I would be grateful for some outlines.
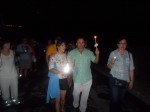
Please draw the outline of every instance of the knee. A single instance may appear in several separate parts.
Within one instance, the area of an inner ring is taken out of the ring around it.
[[[55,100],[56,105],[58,105],[60,102],[60,100],[56,99],[58,100]]]
[[[61,99],[61,103],[64,103],[65,101],[65,99]]]

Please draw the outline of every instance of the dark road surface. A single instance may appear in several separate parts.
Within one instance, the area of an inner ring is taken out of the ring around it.
[[[54,109],[54,101],[51,101],[50,105],[45,103],[47,89],[48,81],[47,73],[47,69],[45,64],[40,64],[41,66],[39,67],[37,72],[33,73],[31,73],[28,80],[25,80],[20,78],[19,81],[19,99],[21,100],[21,104],[17,106],[13,105],[10,107],[4,107],[2,103],[2,99],[0,99],[1,103],[0,108],[0,112],[55,112]],[[109,92],[108,83],[107,84],[108,79],[104,76],[96,71],[93,70],[93,83],[88,101],[88,105],[87,112],[108,112],[109,108],[110,96]],[[128,93],[123,103],[122,107],[125,112],[150,112],[150,107],[134,96],[129,93]],[[68,91],[67,97],[66,100],[66,110],[67,112],[71,112],[72,100],[72,89],[71,87]]]

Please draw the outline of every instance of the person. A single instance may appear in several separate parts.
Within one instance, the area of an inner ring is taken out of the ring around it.
[[[10,45],[11,45],[9,40],[3,40],[2,47],[0,54],[0,62],[1,60],[0,67],[0,86],[2,94],[2,98],[4,101],[5,106],[11,106],[12,103],[18,104],[21,102],[18,99],[18,76],[17,71],[15,66],[14,57],[14,52],[10,49]]]
[[[28,43],[28,39],[27,38],[23,38],[22,41],[22,43],[18,45],[16,51],[19,55],[19,59],[20,69],[20,74],[23,75],[24,78],[27,79],[27,74],[28,76],[30,69],[31,71],[32,63],[32,59],[31,55],[32,49],[30,45]]]
[[[46,51],[46,62],[48,63],[50,59],[51,58],[49,57],[57,52],[57,46],[56,48],[57,41],[61,40],[61,37],[57,36],[59,37],[57,37],[54,39],[54,43],[50,42],[52,43],[48,45],[50,46],[47,46]]]
[[[31,67],[33,72],[36,72],[37,70],[37,65],[38,61],[37,63],[39,56],[38,58],[39,54],[38,42],[33,39],[31,39],[30,41],[30,45],[32,52],[31,50],[32,63],[32,67]]]
[[[86,111],[87,106],[87,102],[90,90],[92,83],[92,75],[90,65],[91,67],[91,61],[97,64],[99,61],[99,54],[100,52],[97,46],[95,51],[96,57],[93,52],[85,48],[85,42],[84,38],[78,38],[77,41],[76,46],[77,44],[77,48],[74,49],[69,52],[69,56],[72,61],[73,65],[74,65],[73,70],[73,80],[74,84],[73,91],[73,105],[72,112],[76,112],[78,110],[79,102],[80,100],[80,104],[79,111],[84,112]],[[82,93],[81,95],[81,99],[79,99],[80,97],[80,93]]]
[[[126,49],[127,45],[127,41],[126,37],[122,37],[118,39],[118,45],[117,43],[118,48],[110,53],[107,64],[107,66],[110,70],[110,75],[112,76],[109,80],[109,84],[111,92],[111,97],[110,108],[110,112],[120,112],[121,110],[121,102],[122,102],[125,95],[127,91],[127,89],[123,89],[114,85],[114,78],[120,79],[128,82],[129,84],[128,88],[131,89],[133,88],[134,80],[134,68],[133,58],[131,52],[127,51]]]
[[[52,40],[49,38],[47,41],[46,50],[47,52],[47,48],[52,44]]]
[[[47,98],[47,102],[48,104],[50,99],[49,96],[51,96],[51,98],[55,98],[56,100],[55,99],[56,105],[55,104],[56,112],[60,112],[61,109],[61,112],[65,112],[65,101],[66,93],[68,88],[67,75],[69,75],[71,71],[71,70],[70,68],[70,72],[66,73],[68,72],[65,73],[64,68],[67,64],[67,63],[69,64],[70,62],[68,57],[65,52],[66,48],[66,45],[64,41],[62,40],[60,41],[58,41],[56,45],[57,49],[57,52],[55,54],[51,55],[49,63],[49,68],[50,72],[54,74],[55,75],[50,75],[50,78],[49,83],[50,83],[48,88],[49,90],[50,91],[46,94],[48,95]],[[57,84],[56,82],[56,76],[59,80]],[[59,84],[56,88],[56,86],[59,82]],[[57,89],[59,88],[60,90]],[[61,104],[61,108],[60,106]],[[53,88],[55,89],[52,89]]]

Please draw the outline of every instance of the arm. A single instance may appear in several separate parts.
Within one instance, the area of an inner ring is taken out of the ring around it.
[[[130,78],[129,89],[132,89],[133,88],[134,80],[134,71],[135,67],[134,66],[132,54],[130,52],[129,56],[130,60],[130,65],[129,78]]]
[[[129,76],[130,76],[129,89],[132,89],[133,88],[134,80],[134,70],[130,70]]]
[[[111,69],[112,68],[112,64],[108,63],[107,66],[107,68]]]
[[[51,72],[55,74],[62,74],[62,72],[53,68],[49,70],[51,71]]]
[[[115,62],[115,59],[113,58],[112,57],[111,61],[108,62],[107,66],[110,70]]]
[[[95,64],[98,64],[99,60],[99,54],[100,52],[98,48],[96,46],[95,55],[96,53],[96,57],[94,61]]]
[[[130,75],[129,73],[130,78],[130,82],[134,82],[134,70],[130,70]]]
[[[108,69],[111,69],[113,65],[114,64],[116,59],[113,57],[117,57],[113,55],[115,54],[112,52],[111,52],[108,59],[107,65]]]

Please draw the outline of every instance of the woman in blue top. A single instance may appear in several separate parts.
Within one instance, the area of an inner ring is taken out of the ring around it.
[[[123,80],[129,83],[129,84],[128,88],[131,89],[133,88],[134,78],[134,65],[133,61],[132,54],[130,53],[126,50],[127,44],[127,39],[124,37],[120,37],[122,38],[119,38],[117,46],[118,46],[118,48],[110,53],[109,58],[107,64],[107,65],[110,70],[110,74],[111,74],[113,78],[110,78],[109,84],[110,84],[111,93],[111,97],[110,110],[112,112],[120,112],[120,105],[124,97],[127,90],[128,89],[123,89],[116,86],[114,84],[114,78]]]

